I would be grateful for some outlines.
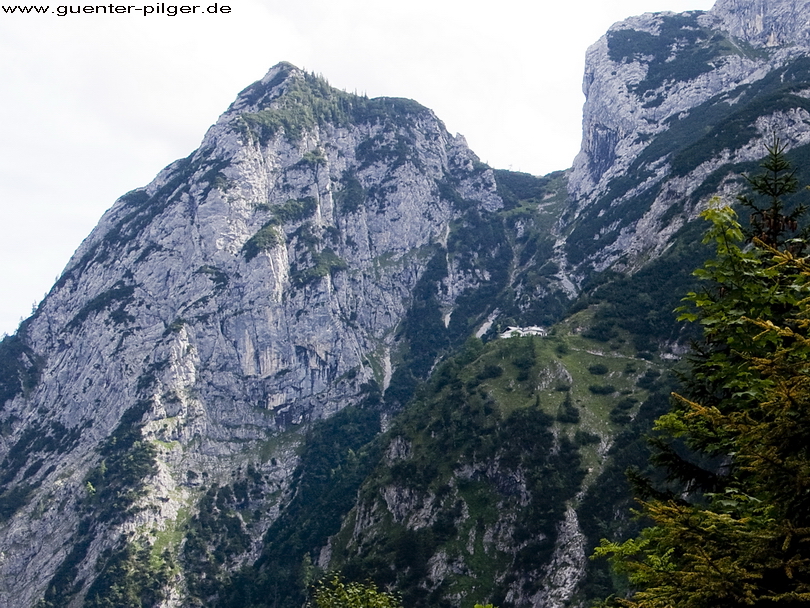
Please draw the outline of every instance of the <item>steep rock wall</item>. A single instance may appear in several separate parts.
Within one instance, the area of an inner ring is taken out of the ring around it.
[[[677,231],[696,214],[712,193],[694,194],[720,167],[740,165],[762,158],[775,133],[791,150],[810,143],[804,99],[807,75],[804,63],[808,48],[806,36],[807,2],[746,2],[720,1],[710,12],[649,13],[614,24],[602,38],[588,50],[584,80],[583,142],[568,179],[571,206],[560,222],[567,252],[560,262],[576,285],[590,272],[613,268],[632,271],[666,249]],[[734,188],[716,184],[715,191],[734,192]]]
[[[397,350],[395,331],[411,304],[413,288],[463,209],[495,210],[502,206],[491,170],[480,164],[461,138],[451,137],[431,111],[407,100],[359,98],[342,93],[287,64],[280,64],[242,94],[206,135],[198,151],[166,168],[151,184],[121,197],[79,248],[56,285],[21,331],[28,347],[41,358],[40,380],[33,389],[5,403],[6,489],[24,484],[32,489],[0,531],[5,554],[0,571],[4,581],[0,605],[30,606],[46,589],[55,598],[78,605],[116,537],[132,538],[165,530],[200,492],[190,479],[227,479],[242,462],[257,461],[263,445],[305,423],[324,418],[361,399],[365,385],[384,382],[391,352]],[[117,431],[135,434],[128,447],[143,456],[146,478],[127,481],[133,493],[122,514],[88,530],[81,527],[105,478],[115,449],[108,444]],[[265,454],[265,471],[283,497],[295,459],[295,438]],[[59,573],[82,591],[54,588],[53,575]],[[30,463],[58,452],[52,466],[30,469]],[[33,432],[50,436],[49,445],[39,445],[28,436]]]

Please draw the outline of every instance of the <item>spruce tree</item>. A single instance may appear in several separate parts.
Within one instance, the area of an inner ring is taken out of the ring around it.
[[[796,171],[785,157],[785,147],[775,135],[771,146],[767,147],[768,154],[761,165],[763,172],[754,176],[744,176],[753,191],[765,200],[763,205],[745,193],[736,199],[750,211],[750,228],[745,231],[748,240],[758,239],[764,244],[780,249],[788,249],[795,254],[800,254],[807,245],[808,226],[797,235],[799,219],[808,211],[805,205],[801,204],[786,212],[784,197],[797,193],[800,184],[795,176]]]
[[[750,197],[739,198],[752,212],[750,230],[745,234],[734,210],[716,201],[701,215],[712,223],[704,242],[714,242],[718,255],[695,274],[706,282],[704,290],[689,294],[680,318],[702,324],[704,340],[694,347],[682,394],[673,394],[671,411],[656,421],[658,462],[667,471],[670,487],[659,489],[640,481],[640,514],[649,524],[638,537],[622,543],[602,542],[595,555],[608,557],[617,572],[627,575],[632,590],[626,597],[607,602],[639,608],[795,607],[810,605],[810,337],[810,262],[801,256],[807,245],[806,233],[799,229],[803,206],[787,212],[783,197],[798,191],[792,169],[784,157],[784,147],[775,139],[762,166],[766,172],[747,181],[755,194],[766,198],[767,204],[761,207]]]

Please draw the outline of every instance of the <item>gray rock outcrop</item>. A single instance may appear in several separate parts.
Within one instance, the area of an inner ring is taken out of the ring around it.
[[[586,263],[600,271],[620,262],[619,267],[632,270],[642,260],[659,254],[683,223],[694,217],[708,197],[693,201],[694,191],[719,167],[761,159],[775,133],[792,149],[810,142],[805,108],[786,109],[774,103],[770,113],[766,107],[756,118],[756,130],[744,141],[735,141],[690,166],[672,167],[682,143],[699,134],[675,133],[690,117],[696,127],[701,122],[695,116],[709,112],[730,115],[744,105],[733,107],[780,69],[796,80],[795,62],[806,56],[810,45],[809,30],[810,6],[807,2],[790,0],[772,2],[719,0],[710,12],[649,13],[614,24],[600,40],[588,49],[583,87],[585,94],[582,146],[570,173],[569,190],[573,206],[563,223],[574,227],[579,216],[607,216],[614,210],[647,198],[643,212],[626,222],[614,211],[615,221],[599,223],[599,229],[577,237],[603,240],[604,246],[594,247]],[[673,221],[665,216],[672,206],[689,200],[685,214]],[[581,260],[562,260],[576,284],[583,275],[576,267]]]
[[[136,403],[149,403],[131,423],[155,447],[157,467],[130,518],[93,537],[74,577],[80,592],[71,596],[76,606],[92,580],[93,564],[118,535],[146,534],[151,537],[170,526],[198,492],[187,480],[205,475],[209,483],[256,459],[263,446],[306,423],[329,416],[360,399],[370,382],[383,386],[390,379],[396,331],[410,305],[413,290],[433,249],[441,247],[460,204],[492,210],[501,206],[491,169],[481,165],[462,138],[451,136],[432,112],[410,100],[361,98],[334,91],[323,81],[282,63],[242,93],[206,135],[198,151],[164,169],[153,182],[118,199],[72,258],[57,284],[22,330],[27,346],[43,360],[36,388],[7,402],[2,417],[9,429],[3,439],[5,453],[20,453],[21,463],[6,481],[41,487],[0,531],[4,555],[0,568],[0,606],[30,606],[38,599],[72,548],[66,540],[76,536],[91,474],[104,458],[98,452]],[[268,448],[276,465],[265,467],[283,495],[296,456],[290,447]],[[81,429],[74,441],[57,447],[32,445],[25,434],[51,424],[68,434]],[[55,451],[54,465],[31,474],[27,463]]]

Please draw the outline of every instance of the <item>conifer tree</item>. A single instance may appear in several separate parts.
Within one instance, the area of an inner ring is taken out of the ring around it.
[[[704,339],[694,350],[682,395],[673,395],[671,411],[656,422],[658,463],[664,467],[671,485],[663,489],[640,482],[640,514],[649,524],[638,537],[619,544],[603,540],[595,555],[608,557],[615,570],[628,576],[632,591],[626,598],[615,598],[609,603],[638,608],[719,608],[743,606],[791,608],[810,605],[810,299],[810,261],[800,255],[807,248],[806,234],[798,229],[803,207],[787,211],[782,197],[797,191],[797,184],[779,141],[775,139],[762,166],[766,173],[748,180],[754,193],[767,199],[763,207],[747,196],[739,200],[753,212],[747,242],[734,210],[715,203],[701,215],[712,223],[704,242],[715,242],[718,255],[695,274],[706,282],[704,291],[689,294],[680,318],[703,325]]]
[[[767,148],[768,154],[761,166],[764,171],[754,176],[745,178],[753,191],[765,198],[764,206],[745,194],[736,197],[738,201],[751,212],[750,222],[751,226],[746,235],[750,241],[756,238],[765,244],[780,249],[788,249],[795,254],[800,254],[807,245],[807,238],[810,234],[810,226],[805,228],[797,235],[799,219],[807,212],[806,206],[800,203],[787,213],[785,209],[784,197],[796,193],[799,188],[799,183],[795,176],[796,171],[785,157],[785,147],[775,135],[772,144]],[[789,241],[785,236],[793,236]]]

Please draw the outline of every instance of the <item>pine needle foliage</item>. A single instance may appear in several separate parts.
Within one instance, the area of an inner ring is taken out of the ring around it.
[[[372,583],[344,582],[339,576],[335,575],[330,578],[324,580],[316,585],[313,595],[313,603],[308,604],[308,608],[402,608],[401,599],[395,594],[380,590]]]
[[[680,319],[701,324],[705,338],[694,349],[682,394],[673,394],[671,410],[656,421],[658,456],[671,485],[663,490],[641,480],[639,516],[650,524],[638,537],[619,543],[603,540],[594,557],[607,556],[616,572],[627,576],[632,591],[622,598],[610,598],[604,604],[641,608],[728,608],[741,606],[787,608],[810,605],[810,259],[800,256],[808,244],[798,226],[803,210],[785,215],[782,197],[798,190],[790,167],[783,159],[784,149],[776,139],[763,166],[765,175],[747,180],[756,194],[769,198],[770,204],[753,213],[748,245],[734,210],[715,201],[702,215],[712,224],[704,242],[714,242],[718,254],[694,274],[705,281],[706,289],[688,295]]]
[[[749,239],[757,238],[767,245],[778,248],[786,248],[799,255],[807,245],[810,227],[806,227],[797,235],[787,238],[791,233],[797,233],[799,219],[807,212],[807,206],[800,204],[786,212],[784,197],[794,194],[799,190],[799,183],[795,175],[796,171],[785,157],[785,145],[774,135],[772,143],[767,149],[768,154],[761,166],[765,171],[757,175],[745,178],[753,191],[765,199],[765,204],[761,205],[749,195],[737,196],[738,201],[751,211],[750,223],[752,227],[746,232]]]

